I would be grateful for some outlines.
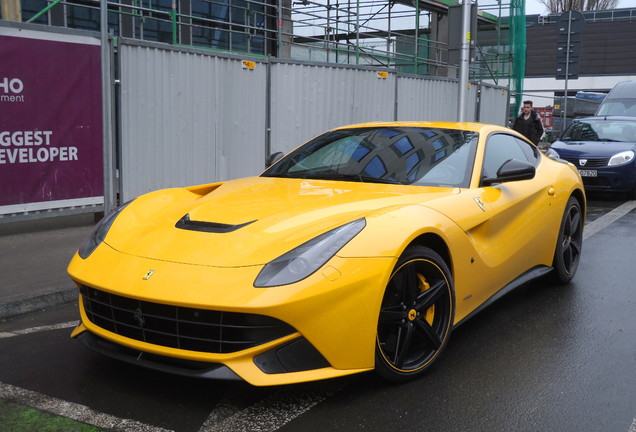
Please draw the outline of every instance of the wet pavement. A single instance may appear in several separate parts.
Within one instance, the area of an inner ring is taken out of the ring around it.
[[[581,262],[573,282],[567,286],[555,286],[543,279],[515,290],[455,330],[441,360],[421,379],[402,385],[386,385],[370,373],[318,383],[271,388],[255,388],[246,384],[187,379],[138,368],[96,355],[69,337],[73,321],[77,319],[77,304],[71,303],[0,321],[0,357],[0,400],[9,392],[19,392],[11,401],[23,407],[31,406],[85,423],[85,409],[106,423],[89,423],[110,430],[243,431],[254,430],[306,431],[534,431],[601,431],[636,432],[636,300],[632,271],[636,266],[636,208],[602,226],[604,216],[624,207],[622,199],[590,197],[587,223],[601,223],[596,232],[586,238]],[[38,327],[63,323],[68,327],[55,329]],[[0,430],[6,430],[5,424],[0,419]]]

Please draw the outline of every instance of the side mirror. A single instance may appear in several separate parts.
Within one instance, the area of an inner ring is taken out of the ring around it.
[[[510,159],[502,164],[502,165],[498,170],[495,178],[486,178],[482,180],[482,186],[489,186],[497,183],[501,183],[513,181],[528,180],[534,178],[536,173],[536,169],[533,165],[526,161],[522,161],[514,159]]]
[[[266,162],[266,168],[268,168],[278,161],[279,160],[284,156],[284,153],[280,152],[275,152],[267,157]]]
[[[551,144],[557,141],[559,137],[561,132],[559,131],[547,131],[546,134],[547,141],[550,145]]]

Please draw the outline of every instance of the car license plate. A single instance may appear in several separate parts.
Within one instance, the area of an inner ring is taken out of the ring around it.
[[[581,177],[597,177],[597,170],[579,170]]]

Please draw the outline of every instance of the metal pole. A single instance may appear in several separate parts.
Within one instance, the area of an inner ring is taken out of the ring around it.
[[[108,214],[115,207],[113,189],[113,171],[114,167],[113,160],[112,137],[112,118],[111,114],[112,104],[112,98],[110,52],[110,45],[108,33],[108,7],[107,0],[100,0],[101,54],[102,96],[102,116],[103,124],[102,128],[103,150],[103,167],[104,189],[104,214]]]
[[[265,100],[265,128],[266,126],[265,135],[265,165],[267,165],[267,161],[271,153],[271,108],[272,104],[271,100],[272,96],[271,93],[272,81],[271,77],[272,73],[271,71],[272,67],[272,57],[268,56],[266,67],[266,94]]]
[[[282,14],[282,0],[277,0],[276,4],[277,12],[277,49],[276,56],[281,57],[282,39],[282,27],[283,23]]]
[[[420,4],[419,0],[416,0],[416,4],[415,31],[415,39],[414,54],[414,58],[415,74],[417,75],[419,72],[418,68],[419,64],[419,30],[420,22],[419,24],[420,16]]]
[[[360,65],[360,0],[357,0],[356,3],[356,65]]]
[[[566,51],[566,55],[565,78],[565,84],[564,105],[562,115],[561,133],[565,130],[566,126],[566,117],[568,101],[568,87],[569,65],[570,41],[571,24],[572,16],[572,11],[568,11],[568,29]]]
[[[469,55],[471,35],[470,34],[470,19],[471,9],[470,0],[463,0],[462,15],[462,33],[460,54],[461,53],[459,69],[459,81],[458,104],[458,121],[462,122],[467,121],[466,116],[466,104],[468,84],[469,64]]]
[[[398,72],[396,69],[394,76],[395,83],[394,86],[394,114],[393,119],[394,121],[398,121],[399,117],[399,78]]]
[[[389,2],[388,11],[388,29],[387,34],[388,32],[387,41],[387,65],[390,66],[391,50],[391,20],[392,4],[393,3]],[[394,59],[394,64],[395,62],[395,57]]]
[[[326,19],[325,40],[326,46],[327,62],[330,62],[330,54],[331,38],[330,40],[331,26],[330,20],[331,18],[330,13],[331,9],[330,4],[330,0],[327,0],[326,15],[327,15]],[[335,40],[335,36],[334,34],[334,38]]]
[[[340,4],[336,2],[335,21],[334,46],[335,48],[335,63],[339,63],[339,53],[341,48],[340,45],[340,41],[336,38],[339,34],[339,29],[338,25],[340,20],[339,15],[340,8]]]

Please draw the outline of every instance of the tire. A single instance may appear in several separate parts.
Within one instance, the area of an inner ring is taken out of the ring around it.
[[[627,193],[627,198],[630,200],[636,200],[636,183],[633,188]]]
[[[582,249],[583,215],[580,203],[576,198],[570,197],[566,206],[561,223],[554,256],[553,265],[554,280],[558,283],[563,284],[568,284],[574,276],[577,270]]]
[[[415,246],[407,249],[399,260],[386,288],[379,314],[376,343],[375,370],[382,377],[392,382],[404,382],[419,376],[428,370],[446,346],[450,335],[454,317],[455,303],[453,283],[448,267],[442,258],[431,249],[421,246]]]

